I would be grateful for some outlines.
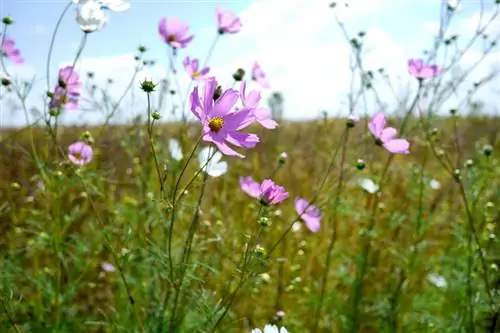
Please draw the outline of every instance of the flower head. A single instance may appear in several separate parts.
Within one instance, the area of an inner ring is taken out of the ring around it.
[[[260,184],[254,181],[252,177],[248,176],[249,177],[240,177],[240,186],[242,190],[250,196],[259,200],[264,204],[269,205],[274,205],[279,203],[283,201],[289,197],[289,193],[283,187],[276,185],[271,179],[266,179]]]
[[[205,81],[203,89],[203,96],[199,97],[198,87],[195,87],[190,97],[191,103],[191,112],[201,121],[203,128],[203,140],[214,143],[221,152],[226,155],[244,158],[244,156],[231,148],[228,144],[243,148],[253,148],[260,140],[258,136],[254,134],[244,133],[239,131],[251,125],[250,114],[254,111],[250,108],[244,108],[236,112],[231,112],[238,99],[238,91],[231,89],[222,92],[221,96],[214,100],[214,95],[217,85],[215,78],[210,78]]]
[[[274,325],[265,325],[264,329],[263,331],[258,328],[252,330],[251,333],[288,333],[287,329],[284,327],[279,328],[278,326]]]
[[[83,32],[90,33],[101,29],[107,24],[107,18],[105,10],[109,10],[115,12],[119,12],[124,11],[130,8],[130,4],[128,1],[118,0],[73,0],[74,3],[81,5],[76,10],[76,20]]]
[[[223,155],[212,147],[205,147],[200,150],[198,158],[199,160],[199,166],[209,175],[213,177],[218,177],[226,173],[228,168],[227,162],[221,160]]]
[[[180,21],[180,20],[174,17],[167,20],[164,16],[159,22],[158,30],[161,37],[167,44],[174,48],[185,48],[192,41],[194,37],[193,35],[189,36],[187,35],[189,30],[189,25]]]
[[[376,193],[379,189],[379,186],[372,181],[371,179],[367,178],[362,178],[358,180],[358,184],[366,191],[371,194],[372,194]]]
[[[253,110],[251,117],[261,125],[268,129],[273,129],[278,126],[277,122],[272,119],[270,110],[262,107],[258,107],[261,97],[260,92],[254,90],[246,94],[246,82],[242,80],[240,87],[240,96],[242,103],[244,107],[252,108]]]
[[[445,278],[435,273],[431,272],[432,273],[429,273],[427,277],[428,281],[432,283],[435,286],[442,289],[447,287],[447,282]]]
[[[270,88],[269,82],[266,75],[259,64],[255,61],[252,67],[252,79],[258,83],[264,88]]]
[[[14,40],[6,38],[4,38],[2,44],[2,52],[3,56],[9,59],[13,62],[17,64],[21,64],[25,61],[24,60],[21,55],[19,49],[15,48],[15,44]]]
[[[77,141],[69,146],[68,151],[68,156],[71,162],[77,165],[83,165],[88,163],[92,160],[93,156],[93,151],[91,146],[81,141]]]
[[[183,159],[183,153],[178,141],[175,139],[170,139],[168,143],[168,146],[171,157],[177,161],[179,161]]]
[[[216,8],[216,15],[219,34],[228,33],[232,34],[237,33],[241,30],[242,25],[240,20],[238,16],[234,12],[226,11],[220,8]]]
[[[194,80],[201,80],[205,79],[207,74],[209,73],[210,69],[209,67],[204,67],[204,68],[200,70],[199,67],[199,60],[197,59],[192,59],[191,61],[190,57],[186,57],[183,62],[184,67],[189,76]]]
[[[67,66],[60,69],[58,76],[58,82],[54,89],[49,105],[50,109],[54,109],[65,108],[71,110],[77,108],[80,94],[79,89],[82,83],[78,74],[72,66]]]
[[[114,272],[115,270],[115,269],[114,265],[108,262],[102,262],[101,265],[101,269],[102,267],[103,271],[108,272]]]
[[[394,128],[390,127],[386,127],[386,120],[385,115],[381,112],[377,112],[373,117],[371,121],[369,122],[368,127],[370,131],[375,138],[377,144],[382,146],[390,152],[394,154],[408,154],[410,145],[408,141],[404,139],[395,139],[398,131]]]
[[[423,79],[427,79],[435,77],[441,74],[442,70],[436,65],[426,65],[422,59],[408,59],[408,68],[409,74],[421,80]]]
[[[322,216],[321,212],[318,207],[312,205],[307,201],[303,198],[297,197],[295,200],[295,208],[297,213],[304,222],[309,230],[312,232],[318,232],[320,228],[320,223]]]
[[[73,66],[67,66],[65,67],[60,69],[58,75],[58,86],[70,92],[74,92],[76,91],[81,87],[82,83],[80,82],[80,78],[78,73],[76,71]]]

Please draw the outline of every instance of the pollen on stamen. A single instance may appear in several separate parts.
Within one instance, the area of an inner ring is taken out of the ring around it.
[[[201,75],[200,74],[198,71],[194,71],[192,75],[193,77],[197,77]]]
[[[224,124],[224,119],[220,117],[214,117],[209,121],[208,125],[211,131],[217,133],[221,130]]]

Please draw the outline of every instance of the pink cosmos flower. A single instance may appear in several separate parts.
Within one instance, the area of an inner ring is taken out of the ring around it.
[[[220,34],[227,33],[234,34],[240,32],[242,25],[240,20],[235,13],[221,9],[222,8],[216,8],[216,15],[218,26],[218,30]]]
[[[20,54],[20,53],[19,49],[16,49],[14,40],[5,38],[3,41],[2,46],[2,55],[9,59],[13,62],[17,64],[21,64],[25,61],[24,60]]]
[[[246,82],[242,80],[240,87],[240,97],[244,107],[248,107],[253,109],[253,113],[252,116],[254,119],[256,121],[264,127],[268,129],[273,129],[277,127],[278,123],[271,118],[271,113],[269,109],[261,107],[258,107],[261,97],[260,92],[255,90],[250,92],[246,96]]]
[[[199,70],[199,60],[197,59],[193,59],[191,60],[188,56],[184,59],[183,64],[185,69],[189,76],[194,80],[201,80],[205,79],[207,74],[209,73],[210,69],[209,67],[204,67],[203,69]]]
[[[65,108],[71,110],[78,108],[79,95],[80,96],[79,90],[82,84],[79,75],[76,71],[72,66],[67,66],[60,69],[58,76],[58,83],[55,87],[53,93],[49,106],[52,109]]]
[[[386,120],[385,115],[381,112],[377,112],[373,117],[371,121],[369,122],[368,127],[370,131],[376,140],[376,144],[382,146],[390,152],[394,154],[408,154],[410,145],[408,141],[404,139],[395,139],[398,131],[394,128],[390,127],[386,127]]]
[[[289,193],[284,189],[286,188],[276,185],[271,179],[266,179],[260,184],[254,181],[252,177],[248,176],[249,177],[240,177],[240,186],[242,190],[250,196],[261,201],[262,204],[267,205],[274,205],[279,203],[283,201],[289,197]]]
[[[426,65],[422,59],[408,59],[408,68],[409,74],[419,79],[426,79],[435,77],[441,74],[442,70],[436,65]]]
[[[297,213],[304,222],[309,230],[312,232],[318,232],[320,228],[320,223],[322,216],[321,212],[318,207],[309,204],[309,202],[302,198],[298,197],[295,200],[295,208]]]
[[[252,67],[252,79],[258,83],[264,88],[270,88],[269,82],[266,75],[263,71],[259,64],[255,61]]]
[[[240,158],[246,157],[232,149],[228,144],[243,148],[253,148],[260,140],[256,134],[243,133],[239,131],[251,125],[250,116],[253,111],[251,108],[244,108],[235,112],[231,112],[238,99],[238,91],[231,89],[224,91],[214,102],[214,93],[217,87],[217,82],[214,77],[206,79],[203,89],[203,95],[200,97],[196,86],[190,96],[191,104],[191,112],[201,121],[203,128],[203,140],[214,143],[223,154],[230,156],[236,156]]]
[[[187,36],[189,29],[189,25],[180,21],[180,20],[176,18],[172,18],[168,20],[164,17],[159,22],[158,30],[160,35],[165,43],[169,44],[172,48],[185,48],[193,40],[194,36]]]
[[[68,146],[68,156],[72,163],[82,166],[88,163],[92,160],[93,156],[93,151],[91,146],[82,141],[78,141]]]

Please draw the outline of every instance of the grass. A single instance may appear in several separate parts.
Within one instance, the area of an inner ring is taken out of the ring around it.
[[[265,143],[246,151],[247,159],[224,158],[230,163],[227,174],[203,182],[203,173],[195,179],[178,206],[172,245],[173,271],[170,267],[166,239],[173,202],[160,199],[157,175],[143,124],[89,130],[94,136],[94,160],[81,168],[74,168],[52,150],[41,129],[32,131],[42,164],[39,172],[31,156],[28,132],[2,131],[1,162],[0,248],[3,255],[0,283],[4,310],[1,317],[2,331],[39,332],[178,332],[210,331],[222,312],[214,313],[222,300],[228,300],[243,275],[245,281],[217,329],[223,332],[241,332],[273,322],[285,325],[291,332],[312,331],[318,319],[318,332],[447,332],[493,332],[489,292],[495,293],[498,279],[497,241],[499,182],[498,144],[491,156],[484,156],[483,143],[495,143],[499,119],[483,117],[437,119],[433,125],[440,131],[432,140],[460,170],[459,180],[444,169],[423,136],[418,119],[410,119],[411,154],[394,157],[380,194],[368,194],[357,183],[363,176],[377,181],[389,155],[367,135],[365,118],[352,129],[347,130],[342,119],[282,124],[276,131],[259,131]],[[166,166],[166,193],[170,193],[184,163],[197,138],[199,129],[195,124],[181,131],[182,125],[158,125],[153,141],[159,163]],[[259,203],[242,192],[238,183],[239,177],[250,175],[259,182],[278,168],[273,179],[290,192],[290,199],[259,213]],[[328,170],[328,177],[316,202],[324,214],[318,234],[303,228],[290,232],[275,248],[268,259],[267,255],[297,216],[292,204],[295,196],[313,199]],[[243,273],[240,264],[248,239],[254,240],[259,229],[262,251],[253,256]],[[184,161],[177,162],[168,156],[167,140],[183,132]],[[194,216],[197,220],[188,264],[179,264]],[[66,148],[83,129],[61,128],[60,144]],[[460,185],[465,187],[471,219],[479,245],[472,238]],[[179,188],[183,188],[199,167],[195,159],[188,166]],[[446,287],[437,287],[428,280],[429,272],[446,278]],[[456,153],[454,134],[455,123],[460,134],[460,154]],[[325,261],[333,235],[334,241],[327,275]],[[108,273],[100,266],[104,262],[112,263],[117,270]],[[289,153],[285,164],[277,163],[280,152]],[[438,190],[428,186],[432,178],[442,183]],[[348,145],[342,145],[343,131],[350,131]],[[323,297],[321,315],[316,316],[319,298]],[[355,166],[360,158],[367,166],[361,171]],[[477,250],[480,245],[486,265],[483,267]],[[485,290],[484,267],[486,271],[490,290]],[[321,297],[323,276],[327,276],[327,284]],[[178,294],[176,314],[171,315]],[[370,250],[363,256],[369,238]],[[367,269],[359,276],[364,261]],[[197,205],[203,187],[202,202]]]

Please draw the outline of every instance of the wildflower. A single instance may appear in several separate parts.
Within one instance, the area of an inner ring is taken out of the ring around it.
[[[198,158],[200,167],[209,175],[213,177],[218,177],[226,173],[228,168],[228,164],[224,161],[220,161],[223,155],[219,152],[214,150],[214,148],[210,147],[205,147],[200,150]]]
[[[390,152],[394,154],[408,154],[410,145],[408,141],[404,139],[394,139],[397,134],[397,129],[390,127],[386,127],[386,120],[385,115],[381,112],[379,112],[374,115],[372,119],[368,125],[370,131],[376,139],[376,144],[382,146]]]
[[[441,185],[441,183],[437,180],[436,179],[432,179],[429,183],[429,185],[433,190],[437,190],[440,189]]]
[[[428,281],[432,283],[435,286],[442,289],[447,287],[447,282],[445,278],[435,273],[429,273],[427,277]]]
[[[57,109],[61,108],[72,109],[76,109],[78,105],[78,101],[80,94],[78,90],[81,86],[81,84],[79,76],[72,66],[67,66],[60,69],[58,77],[58,83],[54,89],[54,92],[51,94],[50,109]]]
[[[198,91],[198,87],[195,87],[190,97],[191,103],[191,110],[195,116],[199,119],[203,126],[203,140],[214,143],[224,155],[233,156],[244,158],[245,156],[232,149],[227,143],[243,148],[253,148],[260,140],[258,136],[253,134],[239,132],[251,124],[249,120],[250,114],[254,111],[250,108],[244,108],[236,112],[231,112],[238,99],[238,91],[231,89],[224,91],[219,98],[214,101],[213,97],[217,86],[216,78],[208,78],[205,83],[201,100]]]
[[[168,147],[171,157],[177,161],[179,161],[183,159],[183,153],[180,146],[178,141],[175,139],[170,139],[168,143]]]
[[[246,82],[242,80],[240,87],[240,97],[242,101],[244,107],[248,107],[253,109],[253,113],[251,116],[252,118],[265,128],[269,129],[273,129],[278,126],[277,122],[271,119],[271,113],[269,109],[261,107],[258,107],[261,97],[259,92],[255,90],[250,92],[246,96]]]
[[[240,32],[242,25],[240,20],[235,13],[221,9],[222,8],[216,8],[216,15],[218,26],[218,30],[219,34],[229,33],[234,34]]]
[[[264,88],[270,88],[269,82],[268,82],[266,74],[265,74],[260,66],[257,62],[254,62],[253,66],[252,67],[252,80],[256,81],[258,83]]]
[[[115,266],[108,262],[102,262],[101,264],[101,268],[106,272],[114,272],[115,270]]]
[[[2,52],[3,56],[9,59],[16,64],[20,64],[24,63],[24,60],[20,54],[20,53],[19,49],[16,49],[14,40],[6,38],[5,37],[2,43]]]
[[[379,186],[372,181],[371,179],[367,178],[362,178],[358,180],[358,184],[366,191],[371,194],[372,194],[376,193],[379,189]]]
[[[460,1],[461,0],[447,0],[447,4],[446,2],[447,8],[448,10],[453,11],[457,10],[461,10],[462,8]]]
[[[74,3],[81,5],[76,10],[76,20],[82,30],[86,33],[94,32],[103,28],[107,22],[107,18],[105,10],[109,10],[115,12],[119,12],[124,11],[130,8],[130,3],[122,0],[73,0]]]
[[[299,222],[294,222],[292,226],[292,231],[295,232],[299,232],[302,228],[302,224]]]
[[[83,165],[88,163],[92,160],[93,156],[93,151],[91,146],[81,141],[77,141],[69,146],[68,150],[69,152],[68,156],[71,162],[77,165]]]
[[[197,59],[192,59],[191,61],[190,57],[186,57],[183,62],[184,67],[189,76],[194,80],[201,80],[205,79],[206,75],[209,73],[210,69],[209,67],[204,67],[203,69],[199,70],[199,60]]]
[[[278,162],[280,165],[284,165],[286,162],[288,158],[288,154],[286,152],[282,152],[279,156],[278,158]]]
[[[283,201],[289,197],[289,193],[285,189],[284,187],[276,185],[272,180],[266,179],[260,184],[254,181],[252,177],[248,176],[249,177],[240,177],[240,186],[242,190],[250,196],[259,200],[265,205],[272,205],[277,204]]]
[[[288,333],[287,329],[284,327],[279,328],[278,326],[274,325],[265,325],[263,331],[258,328],[252,330],[251,333]]]
[[[435,77],[441,74],[442,70],[436,65],[426,65],[422,59],[408,59],[408,68],[409,74],[421,80]]]
[[[194,36],[187,36],[189,29],[189,25],[180,21],[180,20],[176,18],[172,18],[168,20],[164,17],[159,22],[158,30],[161,37],[167,44],[174,48],[185,48],[193,40]]]
[[[295,208],[297,213],[304,222],[309,230],[312,232],[318,232],[320,228],[320,222],[322,215],[318,207],[312,205],[304,199],[297,197],[295,200]]]

